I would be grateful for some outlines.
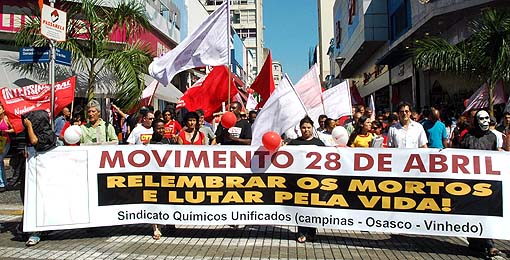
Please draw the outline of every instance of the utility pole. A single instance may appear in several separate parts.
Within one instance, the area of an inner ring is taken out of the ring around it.
[[[55,62],[56,58],[55,47],[55,40],[51,39],[50,42],[50,61],[49,76],[49,80],[51,87],[50,108],[50,117],[51,127],[54,132],[54,121],[55,117],[54,113],[55,109]],[[54,8],[55,0],[49,0],[50,4],[51,7]]]

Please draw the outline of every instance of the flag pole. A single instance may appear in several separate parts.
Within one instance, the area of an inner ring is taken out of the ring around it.
[[[228,66],[228,76],[229,74],[228,81],[228,100],[227,98],[228,103],[227,103],[229,108],[228,111],[230,111],[230,106],[231,100],[230,95],[231,97],[231,76],[232,78],[231,71],[231,59],[230,40],[230,35],[231,31],[230,24],[231,20],[230,15],[230,0],[227,0],[227,46],[228,54],[227,52]]]
[[[318,79],[317,77],[317,79],[319,83],[320,91],[321,95],[320,97],[323,110],[323,114],[325,114],[326,113],[325,108],[324,102],[322,94],[322,83],[320,75]],[[316,66],[316,69],[319,70],[320,73],[322,73],[319,69],[318,64],[316,63],[313,65]]]
[[[156,85],[152,94],[149,98],[148,105],[149,106],[152,104],[153,98],[157,89],[159,86],[159,81],[157,81]]]

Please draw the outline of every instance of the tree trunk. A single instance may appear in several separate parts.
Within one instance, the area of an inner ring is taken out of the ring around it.
[[[95,95],[95,71],[94,61],[92,58],[90,61],[91,66],[88,75],[89,75],[88,84],[87,98],[88,102],[94,99]]]

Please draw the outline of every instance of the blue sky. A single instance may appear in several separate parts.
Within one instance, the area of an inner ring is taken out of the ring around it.
[[[308,69],[308,57],[309,49],[317,45],[318,41],[317,0],[263,0],[263,22],[265,27],[264,34],[264,47],[271,49],[273,60],[279,61],[282,65],[284,73],[288,74],[293,82],[296,83]]]

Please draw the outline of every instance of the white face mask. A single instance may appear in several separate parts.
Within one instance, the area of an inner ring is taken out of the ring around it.
[[[490,117],[488,113],[487,112],[482,110],[483,111],[478,112],[477,117],[477,121],[479,126],[482,131],[485,131],[489,130]]]

